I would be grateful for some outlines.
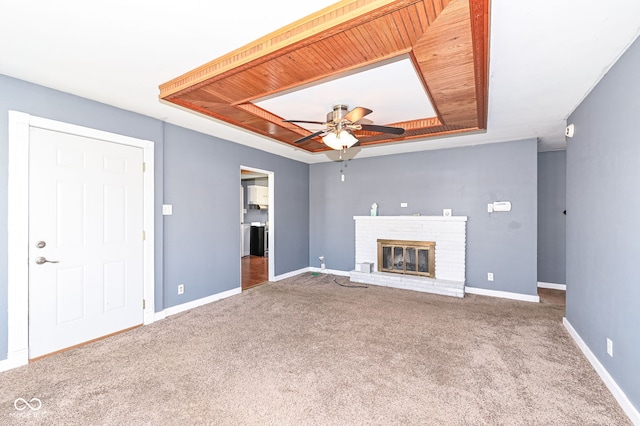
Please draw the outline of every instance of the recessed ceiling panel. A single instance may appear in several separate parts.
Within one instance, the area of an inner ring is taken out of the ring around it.
[[[324,121],[328,112],[332,110],[333,104],[346,104],[351,109],[360,105],[374,111],[365,118],[376,124],[385,125],[437,116],[424,88],[410,59],[406,54],[396,60],[374,67],[366,67],[344,75],[340,75],[315,85],[273,96],[263,100],[257,99],[254,104],[276,115],[288,119]],[[310,130],[319,130],[318,125],[300,123],[300,126]]]
[[[398,135],[363,129],[353,131],[361,147],[486,129],[488,66],[488,0],[343,0],[161,85],[160,98],[197,112],[310,152],[331,150],[313,130],[319,130],[316,126],[302,127],[303,123],[289,123],[282,120],[303,120],[324,122],[335,104],[346,104],[350,109],[360,106],[374,110],[360,123],[403,128],[405,133]]]

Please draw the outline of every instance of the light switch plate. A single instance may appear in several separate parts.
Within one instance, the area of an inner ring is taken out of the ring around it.
[[[172,215],[172,205],[166,204],[165,203],[162,207],[162,214],[165,215]]]

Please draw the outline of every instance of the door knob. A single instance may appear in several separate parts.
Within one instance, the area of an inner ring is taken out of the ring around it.
[[[44,257],[37,257],[35,261],[36,264],[40,265],[46,263],[59,263],[59,261],[52,261],[48,260]]]
[[[46,246],[46,242],[44,241],[38,241],[35,245],[35,247],[40,249],[45,247]]]

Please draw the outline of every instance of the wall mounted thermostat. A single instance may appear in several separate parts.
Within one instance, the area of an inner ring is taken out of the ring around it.
[[[446,217],[451,217],[452,215],[452,209],[443,209],[443,216]]]
[[[496,212],[507,212],[511,211],[511,203],[508,201],[495,201],[497,202],[493,202],[493,211]]]

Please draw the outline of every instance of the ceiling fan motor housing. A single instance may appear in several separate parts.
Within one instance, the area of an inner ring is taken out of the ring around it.
[[[327,113],[327,120],[325,120],[329,123],[336,121],[340,121],[348,112],[348,105],[338,104],[333,106],[333,110],[331,112]]]

